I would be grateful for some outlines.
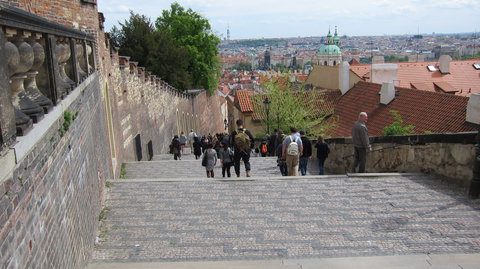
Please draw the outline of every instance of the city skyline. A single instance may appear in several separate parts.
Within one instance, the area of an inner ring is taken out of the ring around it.
[[[225,0],[220,2],[212,0],[179,0],[179,4],[186,8],[191,8],[209,20],[213,32],[223,39],[227,37],[227,26],[230,30],[230,39],[269,38],[320,36],[326,35],[329,28],[333,29],[338,25],[339,35],[360,36],[368,36],[418,34],[475,32],[480,30],[480,20],[478,16],[480,12],[480,1],[474,0],[406,0],[401,2],[390,0],[377,1],[369,0],[357,1],[353,0],[321,1],[314,2],[305,0],[292,1],[282,0],[267,0],[255,1],[251,0],[237,1]],[[163,1],[145,0],[141,1],[125,0],[98,0],[99,11],[104,13],[106,20],[105,25],[108,32],[113,26],[128,19],[130,10],[151,18],[152,22],[161,15],[162,10],[169,9],[172,1]]]

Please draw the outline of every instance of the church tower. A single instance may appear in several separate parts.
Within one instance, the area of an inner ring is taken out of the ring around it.
[[[335,32],[333,36],[332,35],[330,29],[326,37],[326,41],[317,51],[317,60],[318,58],[317,64],[320,65],[334,66],[339,64],[342,60],[342,55],[341,51],[339,47],[340,43],[340,39],[337,31],[337,27],[335,27]]]

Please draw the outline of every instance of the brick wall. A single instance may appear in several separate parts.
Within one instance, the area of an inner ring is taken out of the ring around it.
[[[81,95],[66,109],[71,112],[78,112],[78,116],[62,138],[58,130],[64,119],[56,121],[23,160],[19,161],[11,176],[0,185],[0,228],[0,265],[4,268],[82,268],[88,261],[93,245],[105,179],[112,177],[108,153],[108,144],[104,120],[105,116],[103,111],[100,93],[100,83],[98,75],[93,75],[92,79],[75,90],[82,91]]]
[[[94,33],[98,28],[97,6],[94,4],[81,2],[83,0],[0,0],[0,2],[19,8],[44,18],[76,29],[85,30]]]

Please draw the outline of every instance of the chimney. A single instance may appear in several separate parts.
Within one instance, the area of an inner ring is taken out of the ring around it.
[[[338,68],[339,68],[339,87],[341,91],[342,95],[343,95],[348,92],[348,91],[350,88],[350,84],[349,80],[350,70],[349,68],[350,66],[347,61],[342,61],[344,62],[341,62]]]
[[[375,64],[383,64],[385,63],[384,56],[373,56],[372,63]]]
[[[371,81],[374,83],[379,83],[377,84],[386,83],[393,83],[398,82],[397,77],[398,65],[396,64],[373,64],[372,67]]]
[[[452,60],[452,58],[448,55],[441,55],[439,61],[439,69],[442,74],[450,74],[450,63]]]
[[[480,94],[476,93],[477,94],[471,94],[467,105],[466,120],[468,122],[480,125]]]
[[[387,105],[392,101],[394,100],[395,96],[395,88],[393,82],[389,82],[389,83],[384,82],[382,85],[380,92],[380,103],[386,105]]]

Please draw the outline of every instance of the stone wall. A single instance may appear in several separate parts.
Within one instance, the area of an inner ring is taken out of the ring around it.
[[[4,155],[2,162],[11,161],[17,162],[7,178],[0,185],[0,264],[2,268],[82,268],[88,262],[95,237],[105,179],[112,177],[108,153],[109,148],[104,120],[105,116],[102,104],[99,75],[97,73],[92,75],[58,106],[43,119],[52,123],[43,131],[42,137],[38,137],[38,126],[24,137],[17,138],[17,143],[14,147],[15,154],[12,159]],[[78,115],[66,133],[62,137],[59,130],[63,122],[63,111],[69,111]],[[22,158],[16,160],[21,152],[25,152]],[[31,140],[37,140],[34,145],[30,146]]]
[[[149,160],[148,143],[152,147],[154,155],[166,153],[174,135],[179,135],[182,131],[188,133],[190,129],[194,129],[199,135],[204,134],[222,132],[224,116],[221,112],[221,105],[225,99],[217,95],[211,96],[205,91],[194,94],[185,94],[175,89],[153,75],[149,74],[126,57],[113,52],[109,57],[111,61],[103,66],[109,67],[107,78],[104,86],[105,94],[108,100],[107,108],[112,138],[113,146],[112,157],[114,161],[117,176],[122,162],[139,160],[135,140],[139,134],[142,154],[142,161]]]
[[[475,157],[475,140],[476,132],[471,133],[442,134],[422,135],[393,136],[381,137],[371,137],[371,141],[373,148],[373,152],[367,154],[366,172],[370,173],[381,172],[421,172],[442,175],[457,180],[461,185],[468,185],[473,175],[473,168]],[[331,152],[325,163],[326,171],[329,173],[340,174],[349,173],[353,163],[353,146],[350,138],[335,138],[326,140],[329,146]]]

